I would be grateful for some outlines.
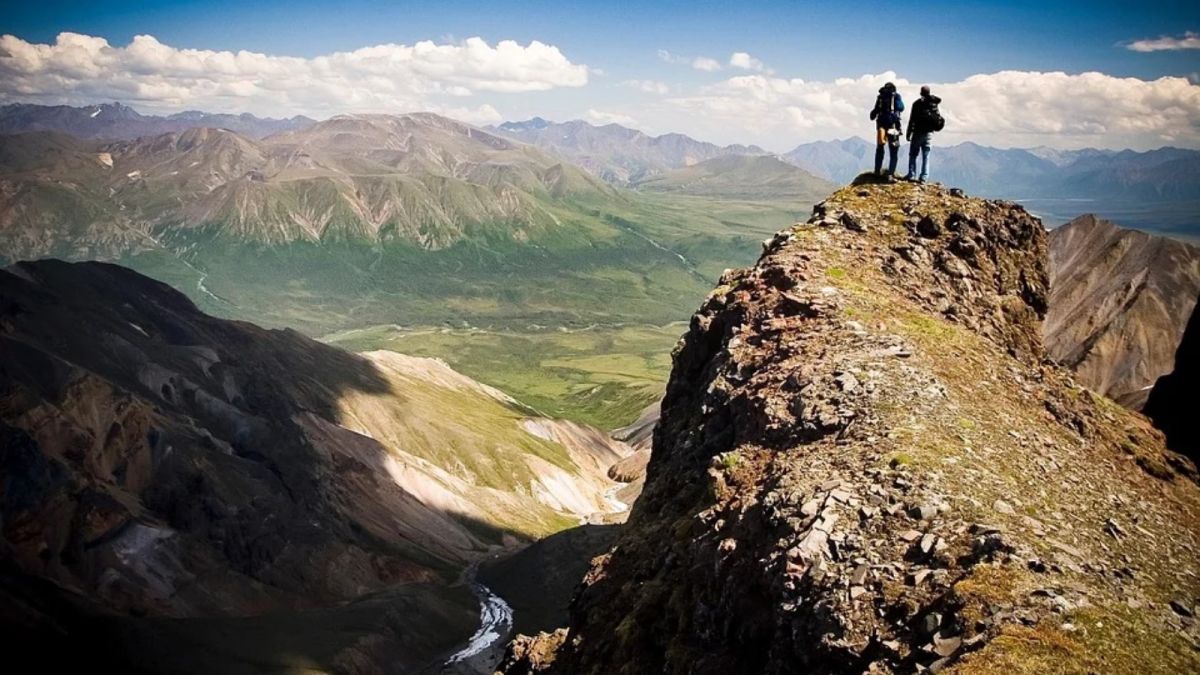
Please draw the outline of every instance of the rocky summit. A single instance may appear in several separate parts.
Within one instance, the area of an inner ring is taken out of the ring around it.
[[[1041,338],[1049,291],[1046,232],[1038,219],[1013,203],[978,200],[933,184],[847,186],[816,207],[812,218],[769,239],[755,267],[725,273],[678,346],[641,497],[613,547],[593,561],[571,604],[569,626],[512,642],[503,672],[628,673],[1195,672],[1200,666],[1200,635],[1194,617],[1200,592],[1200,492],[1193,463],[1171,451],[1146,419],[1076,385],[1069,373],[1046,358]]]

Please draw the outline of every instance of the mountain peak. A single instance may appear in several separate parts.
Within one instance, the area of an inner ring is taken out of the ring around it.
[[[531,665],[553,673],[606,672],[634,662],[642,672],[898,672],[972,665],[979,672],[1038,668],[1048,648],[1065,669],[1136,671],[1148,652],[1186,670],[1193,647],[1167,603],[1200,594],[1200,561],[1187,552],[1200,544],[1200,527],[1191,514],[1200,500],[1194,465],[1166,449],[1144,419],[1103,402],[1044,359],[1040,335],[1048,291],[1046,234],[1039,221],[1016,204],[972,199],[934,185],[897,184],[845,187],[816,208],[812,218],[769,239],[755,267],[727,272],[697,312],[677,349],[642,495],[613,548],[595,560],[573,601],[567,630],[514,642],[509,673]],[[1125,525],[1148,518],[1171,537],[1138,537]],[[1126,600],[1135,595],[1157,610],[1131,613]],[[1151,647],[1140,645],[1141,630],[1163,638]],[[1084,619],[1105,632],[1073,630]]]
[[[537,130],[544,129],[552,123],[540,117],[536,116],[524,121],[510,121],[501,123],[498,128],[503,130],[510,131]]]

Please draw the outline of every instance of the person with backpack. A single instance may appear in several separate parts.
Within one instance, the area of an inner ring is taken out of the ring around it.
[[[886,176],[889,181],[893,179],[898,161],[898,151],[900,142],[901,114],[904,110],[904,103],[894,84],[888,81],[880,90],[869,118],[876,122],[876,133],[875,174],[881,176],[885,145],[890,153],[889,169]]]
[[[938,108],[941,99],[931,94],[930,88],[927,84],[920,89],[920,97],[913,105],[906,132],[906,139],[910,142],[909,167],[905,180],[913,180],[916,172],[916,163],[918,152],[921,156],[921,170],[917,181],[923,184],[927,180],[928,172],[931,134],[943,130],[945,122]]]

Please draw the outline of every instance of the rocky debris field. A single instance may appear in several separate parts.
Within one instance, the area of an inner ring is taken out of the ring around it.
[[[595,560],[575,597],[566,629],[513,641],[503,672],[630,673],[1190,672],[1200,668],[1200,633],[1194,615],[1200,594],[1200,491],[1192,462],[1164,448],[1162,436],[1144,418],[1082,388],[1045,357],[1040,336],[1048,292],[1046,234],[1040,222],[1016,204],[975,199],[937,185],[848,186],[817,206],[812,218],[769,239],[756,267],[726,273],[694,318],[677,351],[642,495],[615,546]]]

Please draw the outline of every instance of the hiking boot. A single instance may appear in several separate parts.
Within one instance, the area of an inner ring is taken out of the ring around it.
[[[905,181],[912,182],[914,179],[914,175],[910,173],[905,175],[905,176],[901,179]]]

